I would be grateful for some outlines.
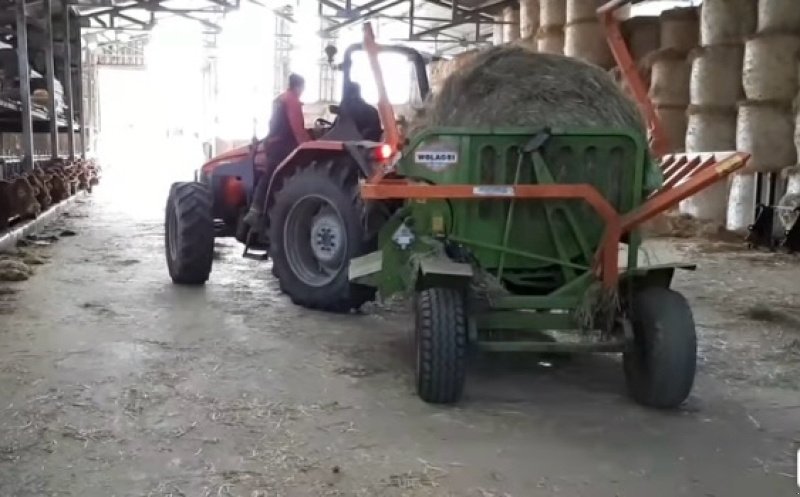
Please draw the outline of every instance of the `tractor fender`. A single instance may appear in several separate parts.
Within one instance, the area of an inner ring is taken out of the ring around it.
[[[689,263],[673,263],[671,264],[662,264],[629,269],[622,273],[620,279],[620,285],[632,289],[638,289],[646,287],[654,287],[670,288],[676,268],[677,269],[694,271],[697,265]]]
[[[412,255],[411,262],[415,268],[416,280],[413,285],[418,291],[434,287],[445,287],[461,289],[468,287],[474,276],[473,269],[471,265],[467,263],[460,263],[452,260],[444,254],[431,253]]]
[[[371,173],[371,166],[362,152],[364,145],[371,142],[345,142],[318,140],[303,143],[297,148],[282,162],[278,165],[271,179],[266,194],[268,200],[264,204],[265,212],[271,200],[282,183],[283,179],[297,168],[310,164],[316,160],[335,158],[346,156],[351,157],[358,168],[362,177],[368,177]]]

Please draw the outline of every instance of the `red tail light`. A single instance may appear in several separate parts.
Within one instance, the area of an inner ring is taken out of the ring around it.
[[[373,150],[375,159],[380,161],[384,161],[388,159],[392,156],[393,150],[392,152],[392,147],[388,144],[382,144]]]

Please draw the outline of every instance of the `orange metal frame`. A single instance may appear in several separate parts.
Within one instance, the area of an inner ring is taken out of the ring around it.
[[[650,135],[650,148],[656,156],[662,156],[670,151],[670,145],[648,93],[648,90],[636,65],[622,35],[619,21],[615,15],[615,11],[630,2],[630,0],[611,0],[600,7],[597,11],[598,16],[605,29],[607,41],[618,66],[637,104],[646,118]]]

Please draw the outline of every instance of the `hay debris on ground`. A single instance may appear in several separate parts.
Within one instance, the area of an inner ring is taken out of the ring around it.
[[[12,282],[25,281],[31,277],[33,273],[32,269],[28,265],[21,261],[13,259],[2,259],[0,262],[0,281]]]

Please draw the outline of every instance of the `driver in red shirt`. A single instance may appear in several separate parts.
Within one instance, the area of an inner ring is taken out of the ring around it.
[[[289,87],[273,101],[273,105],[269,132],[265,140],[266,146],[266,166],[258,181],[250,208],[243,220],[253,232],[258,232],[262,226],[262,215],[266,193],[271,178],[276,168],[298,145],[312,139],[305,128],[300,98],[304,90],[305,83],[303,77],[292,73],[289,77]]]

